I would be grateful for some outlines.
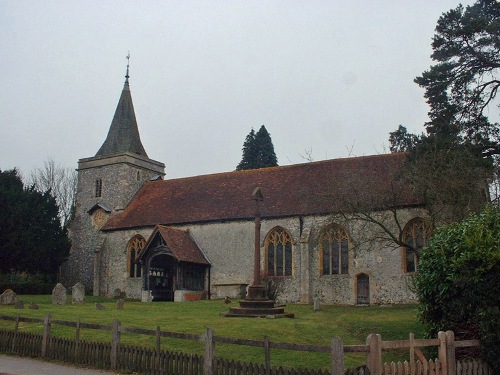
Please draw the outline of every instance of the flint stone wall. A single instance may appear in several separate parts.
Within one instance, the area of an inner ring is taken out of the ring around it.
[[[364,223],[353,223],[346,229],[352,239],[349,255],[349,273],[344,275],[320,275],[319,239],[325,227],[335,219],[329,216],[269,220],[263,219],[261,229],[261,270],[265,269],[265,237],[272,229],[278,226],[285,228],[293,238],[293,276],[276,279],[279,284],[278,302],[295,302],[312,303],[314,298],[319,298],[321,303],[353,305],[357,303],[357,275],[364,274],[369,275],[370,304],[407,303],[416,302],[416,297],[408,288],[408,279],[412,276],[403,272],[401,249],[390,247],[385,247],[366,240],[376,233],[378,226],[369,227]],[[225,298],[227,291],[217,286],[230,284],[235,285],[251,284],[253,276],[254,221],[237,221],[225,223],[212,223],[186,226],[178,228],[188,229],[193,237],[212,264],[210,281],[212,294],[211,298]],[[103,272],[101,276],[101,294],[109,296],[118,287],[131,298],[141,299],[142,278],[128,278],[126,252],[128,241],[138,233],[147,239],[153,230],[153,227],[139,230],[114,231],[108,234],[103,262]],[[418,209],[411,209],[402,213],[403,222],[409,222],[412,218],[425,216],[425,212]]]

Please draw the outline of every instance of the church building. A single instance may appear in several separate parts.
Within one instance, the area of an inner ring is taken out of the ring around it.
[[[71,229],[72,247],[69,258],[62,268],[62,282],[68,286],[80,281],[93,295],[112,296],[119,293],[145,301],[176,301],[245,296],[247,285],[252,283],[254,255],[254,220],[258,209],[261,219],[261,275],[273,289],[278,301],[308,303],[317,298],[327,304],[378,304],[415,302],[415,297],[408,286],[417,265],[415,252],[380,238],[378,226],[363,220],[346,220],[346,207],[368,207],[377,195],[392,189],[397,191],[398,220],[407,241],[423,246],[429,234],[426,211],[421,200],[396,181],[395,176],[402,166],[405,156],[397,153],[329,160],[277,167],[221,173],[174,179],[165,178],[165,164],[149,158],[141,142],[130,91],[128,66],[126,80],[107,137],[95,156],[79,160],[75,217]],[[258,186],[264,199],[257,205],[251,194]],[[379,207],[379,218],[393,213]]]

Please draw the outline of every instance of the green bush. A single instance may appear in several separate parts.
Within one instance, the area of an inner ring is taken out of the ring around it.
[[[462,222],[438,228],[430,240],[428,246],[422,250],[419,261],[419,271],[415,277],[415,289],[420,301],[420,318],[427,326],[429,335],[435,337],[438,331],[453,330],[457,339],[470,339],[479,338],[483,340],[483,357],[494,367],[494,371],[500,371],[498,356],[500,348],[500,330],[498,329],[500,298],[498,291],[500,284],[500,209],[489,206],[480,215],[472,215]]]
[[[52,290],[55,285],[53,281],[48,280],[46,276],[39,274],[34,275],[22,274],[0,274],[0,294],[7,289],[12,289],[17,295],[32,295],[51,294]]]

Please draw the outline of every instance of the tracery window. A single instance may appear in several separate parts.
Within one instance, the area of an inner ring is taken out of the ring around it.
[[[141,250],[143,249],[146,242],[144,238],[139,235],[135,235],[129,242],[127,248],[127,274],[132,278],[137,277],[141,277],[142,273],[142,269],[139,263],[135,263],[135,259]]]
[[[402,238],[404,242],[413,246],[413,248],[407,247],[403,247],[402,251],[403,263],[403,271],[407,273],[415,272],[417,271],[418,257],[418,251],[425,246],[426,246],[432,231],[432,227],[428,221],[420,218],[415,218],[406,224],[404,229]]]
[[[292,243],[293,243],[291,235],[282,227],[276,227],[270,231],[266,238],[265,244],[266,258],[266,266],[267,276],[292,276]]]
[[[323,275],[348,274],[349,270],[349,238],[346,230],[340,226],[336,225],[329,225],[324,231],[320,238],[319,246],[320,248],[320,273]]]

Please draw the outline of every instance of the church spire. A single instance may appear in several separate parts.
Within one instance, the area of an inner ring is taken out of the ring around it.
[[[138,128],[131,96],[129,85],[129,65],[130,53],[126,56],[127,60],[126,79],[112,122],[106,139],[95,156],[109,156],[128,152],[148,157],[140,139]]]

